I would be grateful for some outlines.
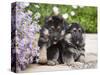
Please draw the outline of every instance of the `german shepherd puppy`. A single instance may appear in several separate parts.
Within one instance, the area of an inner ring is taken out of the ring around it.
[[[84,57],[85,59],[85,47],[84,49],[85,45],[84,30],[81,26],[80,24],[76,23],[72,23],[70,27],[69,25],[68,31],[67,29],[63,40],[61,41],[62,45],[62,60],[64,64],[68,64],[68,65],[72,64],[77,61],[80,62],[85,62]]]
[[[59,59],[60,54],[59,49],[60,46],[59,41],[63,39],[64,35],[68,25],[64,20],[62,16],[48,16],[50,17],[46,17],[45,22],[45,24],[40,31],[40,37],[38,43],[38,44],[40,48],[40,50],[39,63],[43,64],[47,63],[49,65],[55,65],[59,63],[58,61]]]

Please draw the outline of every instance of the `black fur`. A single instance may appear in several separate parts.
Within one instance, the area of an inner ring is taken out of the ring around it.
[[[49,65],[53,65],[60,64],[61,63],[60,54],[61,56],[60,52],[59,48],[60,50],[60,43],[56,43],[58,44],[52,45],[49,47],[48,46],[47,53],[47,57],[48,61],[47,64]]]
[[[81,24],[76,23],[72,23],[70,27],[69,25],[69,29],[66,31],[65,36],[61,43],[62,45],[62,49],[63,47],[62,52],[62,59],[64,64],[71,64],[78,61],[79,62],[84,62],[85,60],[84,61],[85,55],[85,47],[84,49],[85,43],[84,38],[83,33],[84,35],[84,29],[79,25]]]

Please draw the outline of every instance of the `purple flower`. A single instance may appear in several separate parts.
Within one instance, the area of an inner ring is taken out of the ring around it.
[[[38,40],[37,42],[36,37],[37,39],[36,34],[39,32],[40,28],[40,27],[37,21],[36,19],[36,21],[32,21],[32,12],[28,11],[26,13],[24,8],[30,5],[28,4],[30,3],[17,2],[15,9],[16,7],[16,18],[17,19],[13,19],[14,16],[15,16],[15,15],[13,15],[12,16],[12,25],[14,28],[15,24],[14,22],[16,22],[16,37],[15,35],[16,39],[16,45],[15,47],[13,42],[15,41],[12,41],[12,59],[13,57],[12,61],[12,65],[14,63],[16,63],[17,67],[11,66],[17,69],[16,70],[17,72],[21,70],[24,70],[27,66],[28,65],[33,62],[33,60],[35,56],[39,56],[39,51],[38,53],[39,48],[37,44]],[[41,15],[40,14],[40,13],[35,14],[37,15],[37,19],[39,19]],[[16,58],[15,59],[14,54],[16,54]],[[16,52],[14,48],[16,47]],[[13,60],[16,59],[16,62]]]

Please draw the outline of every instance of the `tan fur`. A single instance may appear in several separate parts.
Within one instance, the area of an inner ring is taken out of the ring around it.
[[[62,37],[65,33],[65,30],[64,30],[62,31],[61,32]]]
[[[52,19],[52,17],[48,17],[50,18],[47,20],[51,21]]]
[[[45,28],[44,32],[42,32],[46,35],[49,35],[49,33],[48,29]]]
[[[44,46],[40,49],[39,62],[39,63],[43,64],[47,63],[47,50],[46,46]]]
[[[71,43],[70,38],[71,38],[71,34],[70,33],[64,36],[66,37],[63,39],[69,43]]]

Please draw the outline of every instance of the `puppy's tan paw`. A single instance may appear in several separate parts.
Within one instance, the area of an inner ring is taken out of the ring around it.
[[[42,64],[46,64],[47,62],[47,54],[46,47],[43,47],[40,51],[39,59],[39,63]]]
[[[84,56],[80,56],[80,57],[78,61],[78,62],[85,63],[85,57]]]
[[[40,57],[39,55],[39,63],[42,64],[46,64],[47,62],[47,58],[45,56],[41,55]]]

